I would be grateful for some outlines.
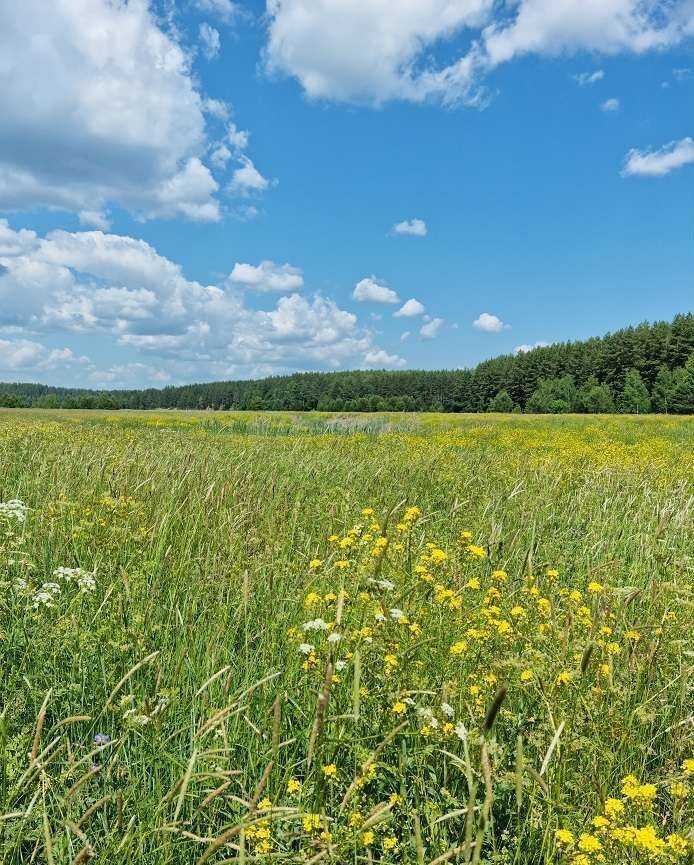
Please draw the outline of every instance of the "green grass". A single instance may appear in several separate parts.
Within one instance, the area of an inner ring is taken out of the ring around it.
[[[657,785],[656,800],[642,804],[627,796],[624,820],[637,828],[655,826],[659,837],[687,835],[692,814],[669,787],[684,782],[683,761],[694,756],[691,733],[694,422],[691,418],[273,414],[0,411],[0,502],[19,499],[29,507],[25,522],[0,516],[0,653],[0,860],[4,863],[105,863],[334,862],[585,863],[554,842],[557,828],[595,834],[602,846],[586,862],[675,861],[677,840],[650,858],[645,836],[630,840],[590,824],[608,796],[620,798],[624,775]],[[51,575],[60,566],[95,572],[96,591],[81,594],[75,583]],[[62,587],[51,608],[33,601],[42,584],[55,581]],[[323,618],[342,641],[330,643],[324,630],[301,632],[302,622]],[[502,702],[489,730],[483,725],[496,693]],[[371,555],[379,535],[390,538],[385,554]],[[440,564],[432,561],[428,541],[447,554]],[[412,505],[422,516],[395,529]],[[359,523],[353,542],[340,548],[338,541]],[[291,778],[303,782],[300,794],[286,791]],[[312,656],[297,651],[301,641],[315,645]],[[395,588],[380,588],[368,580],[389,580]],[[110,737],[106,745],[93,744],[98,732]],[[322,599],[306,608],[311,591]],[[440,704],[455,710],[449,722]],[[373,616],[381,604],[386,622]]]

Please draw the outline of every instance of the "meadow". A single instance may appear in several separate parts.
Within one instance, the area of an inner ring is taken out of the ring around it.
[[[694,587],[694,418],[661,416],[373,415],[8,410],[0,412],[0,859],[4,864],[215,865],[223,863],[471,863],[584,865],[691,861],[694,755],[692,682]]]

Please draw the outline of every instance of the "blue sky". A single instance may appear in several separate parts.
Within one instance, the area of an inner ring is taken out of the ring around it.
[[[267,3],[224,0],[58,0],[47,10],[44,0],[29,0],[0,8],[0,111],[0,378],[97,387],[151,386],[313,369],[459,367],[534,344],[587,337],[646,319],[667,318],[693,307],[692,209],[694,53],[694,2],[683,0],[666,4],[639,0],[543,0],[403,0],[395,17],[387,0],[271,0]]]

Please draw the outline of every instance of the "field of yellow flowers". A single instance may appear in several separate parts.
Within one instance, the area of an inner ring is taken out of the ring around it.
[[[694,419],[688,418],[273,414],[79,412],[0,411],[0,861],[5,865],[198,865],[228,863],[349,863],[571,865],[692,862],[694,757],[692,679],[694,603]]]

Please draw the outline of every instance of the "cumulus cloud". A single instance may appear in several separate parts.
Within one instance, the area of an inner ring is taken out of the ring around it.
[[[382,349],[375,348],[365,354],[364,359],[364,365],[371,368],[390,369],[403,368],[406,364],[405,359],[397,355],[389,354]]]
[[[421,337],[428,339],[436,338],[444,322],[443,318],[432,318],[421,327],[419,332]]]
[[[605,72],[601,69],[591,72],[584,72],[576,74],[572,77],[580,86],[584,86],[596,83],[604,78]]]
[[[199,36],[202,46],[203,52],[208,60],[213,59],[218,56],[220,50],[221,44],[220,34],[216,29],[212,27],[206,22],[202,22],[199,26]]]
[[[513,354],[516,355],[526,353],[531,351],[536,348],[547,347],[550,343],[543,341],[538,341],[532,344],[523,344],[516,346],[513,350]]]
[[[384,303],[393,304],[399,302],[399,298],[396,292],[380,281],[374,276],[362,279],[358,282],[355,287],[352,295],[354,299],[360,302]]]
[[[666,3],[649,0],[515,0],[506,4],[487,0],[420,0],[395,7],[387,0],[268,0],[268,35],[265,56],[267,70],[297,77],[307,97],[378,105],[393,99],[417,102],[428,100],[484,106],[488,99],[479,81],[497,65],[528,54],[555,56],[585,51],[606,55],[647,52],[677,45],[694,34],[691,0],[670,0]],[[462,33],[471,46],[465,51],[448,50],[453,62],[440,64],[436,62],[435,50]],[[579,85],[600,81],[602,70],[576,75]]]
[[[0,339],[0,373],[29,373],[67,367],[76,364],[88,363],[88,358],[83,356],[77,357],[70,348],[50,349],[40,343],[26,339],[16,339],[10,340]]]
[[[270,260],[263,260],[256,266],[246,263],[236,262],[229,278],[229,282],[260,292],[286,292],[301,289],[304,283],[302,270],[287,263],[279,265]]]
[[[438,42],[448,39],[466,28],[482,26],[493,5],[493,0],[423,0],[398,5],[397,10],[389,0],[268,0],[269,27],[266,51],[266,64],[269,71],[297,77],[308,97],[376,104],[392,99],[419,101],[429,98],[475,100],[478,96],[470,87],[469,70],[456,64],[438,69],[426,62],[429,50]]]
[[[497,316],[486,312],[483,312],[478,318],[473,321],[473,327],[478,330],[491,333],[500,332],[506,329],[510,329],[510,325],[506,324]]]
[[[619,111],[620,107],[620,103],[619,99],[613,97],[608,99],[601,103],[600,107],[602,111],[607,113]]]
[[[694,139],[689,136],[678,141],[673,141],[657,150],[641,151],[637,149],[631,149],[627,155],[622,173],[623,176],[638,176],[661,177],[682,166],[694,162]]]
[[[421,315],[426,311],[424,305],[414,298],[409,298],[398,311],[394,313],[394,317],[413,317]]]
[[[96,231],[54,231],[42,237],[30,230],[14,231],[5,220],[0,220],[0,328],[13,336],[79,334],[131,355],[124,363],[142,363],[153,369],[167,369],[174,380],[231,377],[317,367],[337,368],[360,365],[369,352],[379,351],[369,330],[360,325],[355,314],[339,308],[333,300],[319,296],[306,297],[296,292],[302,277],[300,269],[267,261],[255,266],[239,263],[226,281],[219,285],[207,285],[187,278],[178,264],[164,257],[143,240]],[[242,287],[286,292],[270,310],[257,310],[248,305]],[[4,349],[28,358],[32,352],[34,365],[50,357],[29,345]],[[113,381],[127,381],[121,361]],[[140,369],[139,381],[150,382],[151,376]]]
[[[0,209],[11,210],[43,206],[87,214],[104,213],[110,204],[121,206],[143,218],[183,216],[193,220],[214,221],[220,217],[216,183],[201,159],[206,148],[205,104],[190,73],[190,59],[176,40],[159,27],[146,0],[113,3],[108,0],[24,0],[20,3],[0,3],[0,77],[7,83],[0,90]]]
[[[405,235],[422,237],[426,236],[428,231],[426,223],[423,219],[415,218],[414,219],[402,221],[395,224],[392,228],[392,233],[398,235]]]
[[[259,172],[249,157],[242,155],[240,158],[240,167],[236,168],[233,174],[229,187],[230,191],[234,194],[242,196],[247,196],[263,192],[269,187],[270,181]]]

